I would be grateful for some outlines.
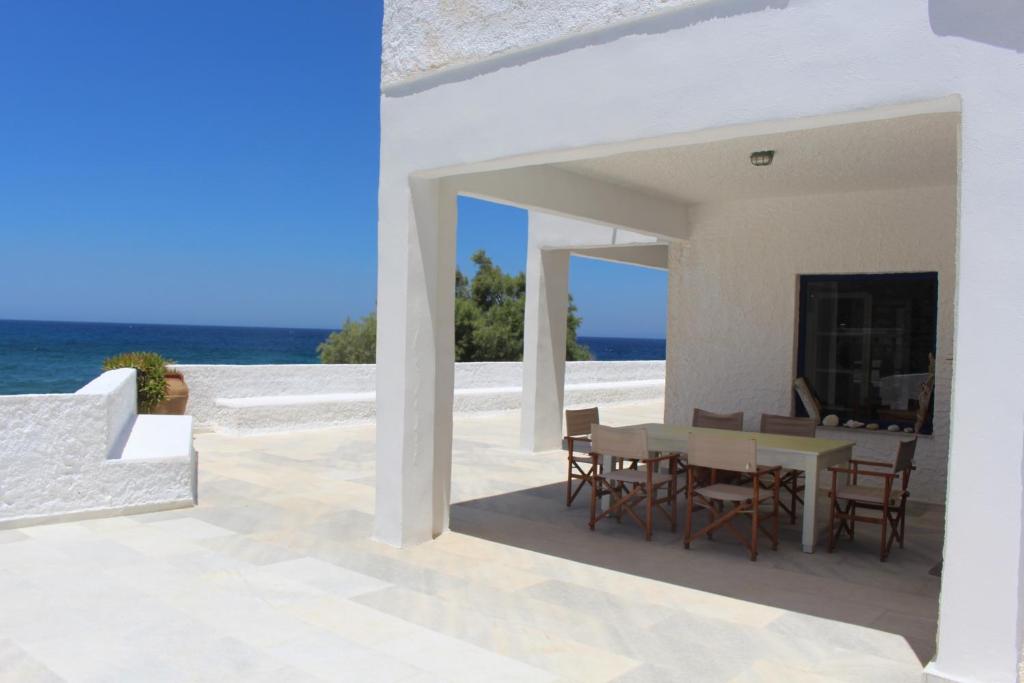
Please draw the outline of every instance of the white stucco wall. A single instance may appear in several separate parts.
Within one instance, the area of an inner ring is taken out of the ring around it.
[[[290,364],[270,365],[212,365],[192,364],[174,366],[184,373],[189,389],[187,413],[195,419],[197,428],[212,428],[223,420],[223,406],[216,406],[216,399],[246,399],[254,397],[375,392],[375,365]]]
[[[178,365],[188,383],[190,393],[187,411],[195,420],[197,427],[235,434],[252,434],[319,428],[374,421],[376,414],[375,365]],[[664,361],[586,361],[568,363],[566,373],[566,405],[596,404],[637,400],[658,399],[664,396]],[[455,370],[455,410],[461,413],[482,413],[519,409],[522,399],[523,365],[517,362],[493,362],[489,363],[457,363]]]
[[[176,424],[174,448],[151,458],[144,439],[134,438],[138,445],[127,457],[122,457],[137,424],[135,370],[125,369],[106,372],[74,394],[24,395],[0,396],[0,527],[87,515],[191,505],[194,501],[194,460],[189,419],[162,416],[142,417]]]
[[[695,205],[690,211],[691,240],[671,249],[666,407],[669,420],[688,424],[695,406],[724,413],[743,409],[747,429],[757,429],[760,413],[790,414],[793,404],[791,384],[796,372],[799,275],[937,271],[939,286],[934,433],[919,440],[912,491],[914,500],[945,502],[954,326],[956,188],[936,187]],[[875,437],[865,454],[885,448],[874,441],[890,439],[890,455],[895,455],[896,441],[888,434]],[[850,438],[859,432],[844,430]],[[866,444],[873,435],[861,435]]]
[[[686,4],[694,4],[700,0],[558,0],[528,0],[517,2],[502,0],[463,0],[459,2],[440,0],[385,0],[382,46],[382,83],[387,85],[431,73],[443,68],[475,62],[481,59],[582,33]]]

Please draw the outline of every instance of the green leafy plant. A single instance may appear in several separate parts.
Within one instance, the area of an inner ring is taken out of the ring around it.
[[[106,371],[123,368],[132,368],[136,369],[138,412],[143,413],[150,413],[156,405],[166,398],[167,384],[165,376],[168,372],[166,365],[171,362],[154,352],[130,352],[121,354],[105,359],[103,363],[103,370]]]
[[[376,314],[372,313],[359,321],[347,319],[340,331],[334,332],[323,342],[319,345],[317,350],[322,363],[367,363],[371,364],[375,362],[376,337]]]
[[[478,269],[471,280],[457,269],[455,287],[455,353],[457,361],[521,361],[523,356],[523,337],[526,287],[524,274],[506,274],[480,249],[471,258]],[[317,349],[322,363],[375,363],[377,315],[371,314],[359,321],[347,320],[340,331],[332,333]],[[570,295],[567,319],[566,360],[589,360],[591,356],[588,348],[577,341],[577,331],[582,321]]]

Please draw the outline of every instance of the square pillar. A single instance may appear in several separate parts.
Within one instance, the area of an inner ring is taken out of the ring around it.
[[[1020,163],[1024,150],[1018,102],[1010,89],[997,89],[965,97],[962,117],[959,222],[957,253],[958,274],[945,541],[936,657],[925,670],[929,681],[1017,681],[1021,657],[1021,641],[1024,630],[1024,527],[1022,521],[1024,494],[1024,391],[1020,382],[1024,374],[1024,224],[1024,172]]]
[[[378,271],[377,396],[377,453],[374,539],[396,546],[406,546],[430,540],[448,529],[450,496],[454,375],[454,314],[456,195],[442,180],[387,178],[381,173]]]
[[[526,272],[526,297],[524,327],[523,381],[520,442],[522,449],[533,452],[559,448],[561,443],[567,330],[568,298],[569,251],[558,249],[542,249],[532,226],[533,216],[531,211]]]

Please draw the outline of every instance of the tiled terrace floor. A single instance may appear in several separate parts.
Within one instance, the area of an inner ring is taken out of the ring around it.
[[[516,453],[517,415],[457,420],[452,533],[419,547],[399,551],[370,541],[373,504],[373,427],[248,438],[199,435],[201,506],[187,510],[0,531],[0,680],[134,681],[233,680],[513,681],[576,680],[605,681],[920,680],[920,659],[931,655],[939,580],[926,573],[939,557],[941,510],[922,508],[910,519],[908,547],[880,565],[868,537],[834,555],[799,553],[796,530],[788,530],[778,553],[765,552],[752,564],[729,538],[683,550],[678,538],[662,529],[649,544],[629,524],[586,530],[584,505],[565,509],[562,454],[527,456]],[[653,403],[611,408],[602,414],[619,424],[656,419],[661,406]]]

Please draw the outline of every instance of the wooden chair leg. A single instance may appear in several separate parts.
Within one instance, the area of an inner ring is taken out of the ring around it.
[[[670,464],[670,473],[671,479],[669,483],[670,508],[672,517],[671,522],[671,532],[675,533],[677,529],[678,519],[678,474],[677,463],[674,459]]]
[[[599,490],[601,485],[601,481],[596,476],[591,487],[590,514],[589,528],[593,531],[596,523],[596,513],[597,501],[599,497]]]
[[[899,546],[901,549],[904,548],[905,531],[906,509],[906,501],[904,500],[901,505],[900,514],[900,522],[899,526],[900,530],[899,537]]]
[[[715,501],[711,501],[708,509],[712,522],[716,521],[723,513],[723,508],[721,502]],[[713,534],[713,530],[709,530],[705,534],[708,540],[714,540]]]
[[[779,508],[780,486],[780,478],[777,472],[774,480],[773,503],[773,525],[772,550],[777,552],[779,540]]]
[[[883,505],[883,509],[881,519],[881,534],[880,557],[880,561],[884,562],[887,558],[887,535],[888,513],[888,507]]]
[[[645,540],[650,541],[653,534],[653,524],[654,504],[655,494],[651,487],[647,487],[645,498]],[[648,475],[648,479],[650,479],[650,475]]]
[[[692,538],[693,499],[693,470],[688,465],[687,472],[687,494],[686,517],[686,528],[684,536],[684,548],[689,549]]]
[[[566,493],[566,505],[567,507],[571,506],[572,499],[573,469],[573,460],[571,452],[568,458],[567,486]]]
[[[892,517],[890,519],[890,531],[885,550],[887,558],[891,551],[893,542],[899,539],[899,523],[898,512],[894,512]]]
[[[800,476],[799,471],[793,470],[791,478],[791,487],[790,491],[791,495],[791,502],[789,511],[790,519],[790,524],[796,524],[796,514],[798,499],[799,480]]]
[[[760,501],[757,483],[755,483],[755,491],[754,498],[752,503],[753,507],[752,516],[752,534],[750,552],[750,561],[756,561],[758,552],[758,540],[760,520],[759,518],[760,512]]]
[[[832,471],[832,485],[829,494],[829,512],[829,540],[827,550],[830,554],[834,551],[836,538],[835,523],[835,514],[838,503],[836,495],[837,489],[837,473]]]

